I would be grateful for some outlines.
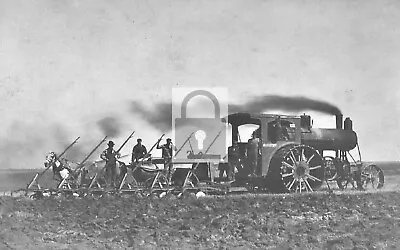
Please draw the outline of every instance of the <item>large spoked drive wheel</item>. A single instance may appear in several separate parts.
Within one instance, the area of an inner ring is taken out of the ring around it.
[[[285,191],[290,192],[313,192],[322,186],[324,178],[325,171],[323,158],[320,155],[315,149],[309,146],[304,145],[293,146],[293,145],[280,150],[284,150],[277,155],[282,154],[281,161],[280,173]]]
[[[384,183],[384,175],[382,170],[377,165],[371,164],[362,169],[361,174],[361,180],[362,188],[365,189],[379,189],[383,187]]]

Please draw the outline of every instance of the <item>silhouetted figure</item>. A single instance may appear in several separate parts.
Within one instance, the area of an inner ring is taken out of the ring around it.
[[[175,150],[176,152],[177,148],[173,144],[171,139],[169,137],[166,141],[166,144],[164,144],[160,146],[158,141],[157,148],[158,149],[162,149],[162,156],[164,160],[164,170],[167,174],[167,178],[170,183],[171,178],[172,166],[172,162],[173,150]]]
[[[235,168],[239,171],[241,170],[240,163],[240,153],[238,145],[236,141],[234,141],[231,147],[228,148],[228,169],[227,176],[229,180],[232,180],[234,177]]]
[[[108,148],[103,151],[100,157],[102,159],[106,161],[105,169],[108,182],[111,186],[111,187],[115,187],[117,180],[117,159],[120,158],[120,153],[115,151],[113,148],[114,144],[114,142],[109,140],[108,144]]]
[[[248,176],[253,176],[253,178],[256,174],[256,170],[258,161],[259,149],[259,140],[256,139],[258,138],[252,138],[248,140],[248,141],[246,153],[247,159],[250,169],[250,175]]]
[[[142,139],[138,138],[140,139],[137,139],[137,144],[133,147],[132,154],[132,163],[136,163],[137,162],[141,159],[142,159],[146,156],[147,152],[146,146],[142,145]]]

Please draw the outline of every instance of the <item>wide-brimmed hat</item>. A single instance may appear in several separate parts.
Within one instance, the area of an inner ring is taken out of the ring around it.
[[[108,144],[110,146],[114,146],[115,145],[113,141],[109,141]]]
[[[166,141],[169,142],[167,141],[172,141],[171,138],[167,138]]]

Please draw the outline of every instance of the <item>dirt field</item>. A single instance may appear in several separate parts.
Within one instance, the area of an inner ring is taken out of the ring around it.
[[[36,200],[21,198],[2,197],[0,201],[0,249],[398,249],[400,245],[400,176],[385,173],[387,183],[382,191],[374,193],[356,192],[321,192],[310,194],[284,195],[248,195],[196,198],[192,196],[179,198],[173,196],[161,198],[130,195],[123,197],[75,198],[44,198]]]
[[[322,193],[302,195],[285,195],[239,196],[197,199],[193,197],[178,198],[174,197],[159,198],[130,196],[124,197],[80,198],[45,198],[38,200],[21,199],[5,197],[1,198],[0,241],[0,249],[256,249],[376,249],[396,249],[400,244],[400,192],[360,193],[353,193],[346,194],[334,194]]]

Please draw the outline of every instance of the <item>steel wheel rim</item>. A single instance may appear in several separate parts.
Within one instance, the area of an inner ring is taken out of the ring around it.
[[[362,171],[361,175],[362,181],[364,188],[371,187],[373,188],[371,189],[377,189],[381,188],[381,182],[380,178],[381,172],[380,168],[374,165],[369,165]]]
[[[320,186],[321,186],[323,181],[324,175],[323,160],[316,150],[308,146],[302,145],[291,148],[286,154],[285,154],[282,161],[281,172],[281,176],[284,184],[286,188],[289,192],[312,192]]]

